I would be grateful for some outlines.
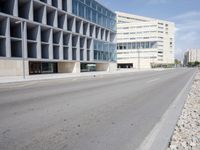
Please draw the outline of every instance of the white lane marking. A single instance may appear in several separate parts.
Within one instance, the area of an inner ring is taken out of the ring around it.
[[[161,78],[157,78],[147,81],[147,83],[151,83],[156,81],[160,79]]]

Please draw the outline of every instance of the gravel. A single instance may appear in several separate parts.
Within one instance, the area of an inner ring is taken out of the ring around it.
[[[167,150],[200,150],[200,69],[199,69],[194,80],[191,90],[188,96],[187,100],[185,104],[181,115],[177,123],[172,137]]]

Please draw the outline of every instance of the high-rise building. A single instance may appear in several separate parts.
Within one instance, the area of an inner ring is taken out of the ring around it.
[[[175,27],[174,23],[162,20],[151,18],[134,15],[121,12],[117,12],[117,62],[119,68],[149,68],[162,65],[174,64],[174,57],[175,35]]]
[[[0,0],[0,76],[21,75],[39,74],[48,73],[78,73],[84,71],[106,71],[115,69],[116,65],[116,14],[94,0]]]
[[[184,65],[188,65],[188,63],[200,62],[200,49],[189,49],[191,50],[187,50],[184,55]]]

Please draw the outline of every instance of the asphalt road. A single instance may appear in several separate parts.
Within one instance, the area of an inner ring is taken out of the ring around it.
[[[177,70],[155,71],[120,74],[83,78],[63,79],[47,81],[31,82],[0,85],[0,150],[135,150],[142,142],[162,116],[169,106],[195,71],[191,69],[175,69]]]

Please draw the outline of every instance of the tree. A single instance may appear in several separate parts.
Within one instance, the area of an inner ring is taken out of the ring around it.
[[[176,65],[181,64],[181,63],[182,62],[177,59],[175,59],[175,63]]]

